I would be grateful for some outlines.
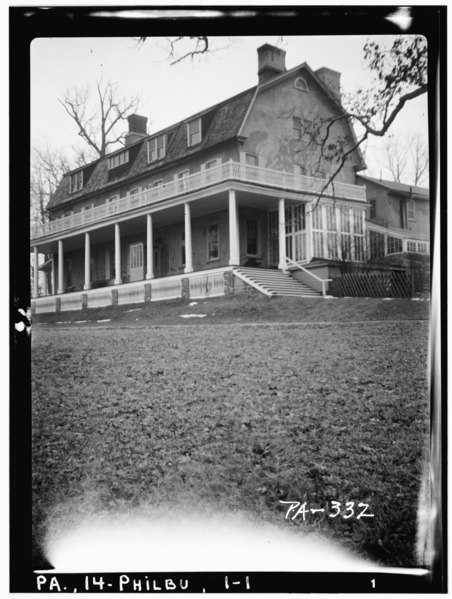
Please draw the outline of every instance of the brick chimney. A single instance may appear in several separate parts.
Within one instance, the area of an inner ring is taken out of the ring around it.
[[[125,136],[125,145],[127,146],[147,136],[147,117],[141,116],[137,114],[132,114],[127,117],[129,125],[129,132]]]
[[[258,70],[259,84],[264,83],[274,77],[286,71],[285,60],[286,52],[283,50],[269,44],[265,44],[257,49],[258,55]]]
[[[341,99],[340,83],[341,73],[326,67],[323,67],[315,71],[315,73],[323,82],[328,87],[335,97],[339,100]]]

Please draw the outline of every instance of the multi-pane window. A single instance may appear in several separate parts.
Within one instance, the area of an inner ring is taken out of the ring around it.
[[[83,187],[83,172],[84,171],[80,170],[70,175],[70,193],[73,193],[82,189]]]
[[[119,211],[119,204],[118,199],[119,201],[119,195],[115,195],[107,199],[107,210],[108,214],[112,214],[118,211]]]
[[[164,134],[153,138],[148,141],[148,162],[152,162],[164,158],[166,154],[166,135]]]
[[[178,182],[178,191],[182,192],[186,190],[186,183],[185,179],[189,176],[189,170],[179,172],[176,176],[176,178]]]
[[[323,223],[322,206],[318,205],[312,209],[312,239],[313,245],[312,249],[313,257],[324,257],[324,242]]]
[[[326,232],[327,250],[327,257],[335,260],[338,256],[337,246],[338,240],[337,229],[336,208],[333,204],[325,206],[326,218],[326,226],[327,234]]]
[[[412,241],[407,241],[407,251],[410,252],[416,252],[416,242]]]
[[[381,257],[385,255],[385,238],[384,234],[374,231],[369,231],[369,235],[370,255],[371,258],[376,258]]]
[[[421,253],[428,253],[429,251],[429,247],[428,243],[424,242],[418,242],[418,252]]]
[[[220,177],[220,172],[215,168],[221,164],[220,159],[214,159],[205,163],[202,168],[206,171],[213,171],[211,172],[207,172],[205,175],[206,182],[210,183],[216,180]],[[211,169],[216,169],[214,170]]]
[[[391,236],[387,236],[387,253],[389,254],[398,253],[402,252],[402,240]]]
[[[130,151],[126,150],[109,157],[108,160],[108,169],[110,170],[126,163],[129,161],[129,152]]]
[[[208,251],[208,260],[214,260],[219,258],[219,237],[218,224],[216,223],[208,225],[207,235]]]
[[[247,255],[254,256],[258,255],[258,221],[254,219],[247,219],[246,224],[246,251]]]
[[[300,140],[301,140],[303,133],[303,123],[301,118],[297,117],[293,117],[293,127],[294,135],[295,139]]]
[[[370,219],[372,219],[376,218],[376,212],[377,214],[376,207],[376,201],[375,199],[371,199],[370,202]]]
[[[407,203],[407,219],[410,221],[415,221],[415,204],[414,200],[409,200]]]
[[[364,259],[364,214],[363,210],[354,209],[352,210],[353,222],[353,244],[354,260],[359,261],[363,261]]]
[[[187,145],[192,146],[200,142],[202,138],[201,123],[201,117],[192,121],[187,124]]]

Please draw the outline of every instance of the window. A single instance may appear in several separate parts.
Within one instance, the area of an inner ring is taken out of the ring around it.
[[[258,159],[257,155],[246,153],[245,156],[245,163],[250,166],[258,166]]]
[[[299,90],[302,91],[308,91],[308,87],[307,83],[305,79],[301,77],[299,77],[295,80],[294,85],[294,87]]]
[[[209,224],[207,233],[208,251],[208,260],[214,260],[219,259],[219,239],[218,224]]]
[[[416,242],[412,241],[407,241],[407,251],[410,252],[416,252]]]
[[[166,154],[166,135],[160,135],[148,141],[148,163],[164,158]]]
[[[293,127],[295,138],[300,141],[304,136],[311,132],[312,126],[312,121],[308,119],[304,119],[299,117],[293,117]]]
[[[82,189],[83,187],[83,171],[81,170],[70,175],[70,193],[73,193]]]
[[[418,252],[421,253],[427,253],[429,252],[429,248],[428,243],[424,242],[418,242]]]
[[[391,236],[387,236],[387,253],[389,254],[398,253],[402,252],[402,240]]]
[[[408,221],[415,221],[415,204],[414,200],[410,200],[408,201],[407,202],[407,217]]]
[[[113,214],[118,211],[119,211],[119,201],[118,203],[119,197],[120,196],[116,195],[107,199],[107,213],[109,214]]]
[[[201,142],[201,117],[192,121],[187,124],[187,144],[189,147]]]
[[[370,202],[370,218],[372,219],[376,218],[376,201],[375,199],[371,199]]]
[[[302,138],[303,132],[303,128],[302,119],[297,117],[293,117],[293,128],[296,140],[301,140]]]
[[[374,231],[369,231],[370,253],[370,258],[376,258],[381,257],[385,255],[385,243],[384,234]]]
[[[306,166],[305,166],[301,164],[295,164],[294,167],[294,174],[297,175],[305,176],[307,175],[307,171]]]
[[[90,210],[94,208],[94,203],[90,203],[83,206],[82,211],[85,211]]]
[[[213,159],[203,164],[201,168],[205,171],[212,171],[205,173],[204,177],[207,183],[213,182],[219,179],[220,175],[219,169],[216,169],[221,163],[220,159]],[[215,169],[217,170],[211,170]]]
[[[178,182],[178,191],[182,192],[186,190],[187,186],[187,182],[185,180],[188,176],[190,171],[186,170],[181,172],[176,175],[176,178]]]
[[[246,251],[247,255],[252,256],[257,256],[258,252],[258,221],[254,219],[248,219],[246,222]]]
[[[186,258],[185,239],[185,234],[184,230],[181,234],[180,241],[180,264],[181,266],[185,266],[186,262]]]
[[[129,151],[125,150],[108,158],[108,169],[110,170],[126,163],[129,161]]]

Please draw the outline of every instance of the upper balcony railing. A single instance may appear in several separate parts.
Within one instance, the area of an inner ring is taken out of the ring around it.
[[[109,202],[99,206],[66,216],[32,228],[31,238],[35,239],[88,224],[101,221],[109,217],[152,205],[161,201],[205,188],[215,184],[230,180],[234,180],[291,191],[308,193],[315,196],[323,192],[324,196],[366,202],[365,187],[339,182],[331,183],[323,190],[327,180],[257,167],[230,161],[213,168],[195,173],[184,178],[179,179]]]

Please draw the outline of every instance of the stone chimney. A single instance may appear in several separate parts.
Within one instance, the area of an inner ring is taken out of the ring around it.
[[[258,55],[258,70],[259,84],[264,83],[274,77],[286,71],[285,60],[286,52],[283,50],[268,44],[265,44],[257,49]]]
[[[141,116],[137,114],[132,114],[127,117],[129,125],[129,132],[125,136],[125,145],[128,146],[142,138],[147,136],[147,117]]]
[[[341,73],[326,67],[323,67],[315,71],[315,73],[323,82],[330,90],[336,98],[340,101],[341,97],[340,84]]]

